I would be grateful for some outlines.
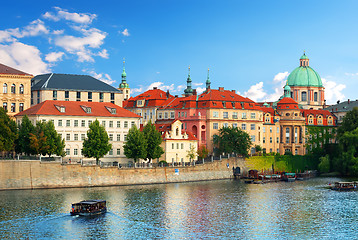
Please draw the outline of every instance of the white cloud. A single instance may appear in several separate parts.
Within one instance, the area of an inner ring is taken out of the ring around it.
[[[289,76],[289,72],[285,71],[287,72],[283,72],[276,74],[273,80],[275,83],[278,82],[286,81],[288,76]]]
[[[61,9],[60,7],[54,7],[54,9],[58,12],[56,13],[47,12],[42,16],[46,19],[52,20],[54,21],[58,21],[62,19],[66,19],[65,20],[74,22],[80,24],[90,24],[97,16],[96,14],[82,13],[73,13],[69,12],[65,9]]]
[[[196,91],[198,95],[202,93],[207,89],[203,87],[199,87],[195,89],[197,90]]]
[[[106,49],[103,49],[103,50],[97,53],[97,55],[103,58],[108,59],[109,57],[109,55]]]
[[[64,32],[64,30],[54,30],[53,29],[52,34],[57,35],[62,35]]]
[[[46,61],[50,62],[54,62],[61,61],[64,54],[64,52],[52,52],[48,54],[47,54],[45,58]]]
[[[100,80],[110,85],[116,82],[114,79],[113,81],[109,74],[101,73],[97,74],[94,70],[86,71],[88,70],[84,70],[82,71],[86,72],[95,78]]]
[[[24,44],[20,42],[15,41],[9,45],[0,45],[0,59],[3,64],[8,65],[17,69],[24,72],[35,75],[50,72],[49,67],[41,58],[41,54],[38,48],[34,46]]]
[[[337,83],[333,81],[329,81],[324,78],[320,78],[322,79],[323,86],[325,87],[325,95],[326,103],[328,104],[332,104],[336,103],[337,100],[341,100],[341,101],[345,99],[345,95],[341,92],[346,88],[346,85],[342,84],[337,84]]]
[[[125,28],[123,32],[119,31],[119,33],[125,36],[130,36],[130,35],[127,28],[126,29]]]
[[[20,28],[16,28],[3,30],[0,31],[0,42],[12,42],[17,40],[17,38],[20,38],[32,36],[37,36],[43,34],[47,34],[50,32],[49,31],[45,25],[44,22],[38,19],[38,20],[33,21],[28,25],[21,29]]]
[[[264,85],[263,82],[260,82],[256,84],[251,86],[247,92],[244,92],[244,96],[249,98],[253,100],[254,101],[258,101],[264,99],[267,94],[265,92],[263,88]]]

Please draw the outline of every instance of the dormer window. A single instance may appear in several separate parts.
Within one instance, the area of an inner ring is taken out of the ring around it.
[[[66,107],[62,106],[55,105],[55,106],[58,110],[59,112],[64,113],[65,113],[65,108]]]
[[[91,114],[91,107],[83,106],[80,107],[85,111],[83,112],[85,112],[89,114],[90,112]]]
[[[106,105],[106,109],[112,114],[116,114],[116,108],[107,107]]]

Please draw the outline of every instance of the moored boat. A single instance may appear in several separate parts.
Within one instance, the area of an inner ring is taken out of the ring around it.
[[[107,200],[85,200],[77,203],[73,203],[72,206],[71,211],[71,215],[88,216],[92,216],[102,214],[106,212],[107,212],[106,201]]]
[[[289,182],[292,182],[296,180],[296,173],[286,173],[282,176],[282,180]]]
[[[332,190],[341,191],[354,191],[358,190],[357,187],[358,189],[358,182],[335,182],[335,185],[332,187],[331,188]]]

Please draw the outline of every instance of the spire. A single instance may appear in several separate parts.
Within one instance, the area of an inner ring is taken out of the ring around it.
[[[125,66],[125,62],[123,58],[123,71],[121,77],[122,75],[122,81],[120,85],[119,84],[119,88],[128,88],[129,86],[126,82],[126,77]]]
[[[210,88],[211,83],[209,77],[209,67],[208,70],[206,84],[206,90],[209,90]]]
[[[184,92],[186,96],[191,95],[192,95],[193,91],[192,87],[191,86],[192,81],[190,77],[190,67],[189,65],[188,71],[187,86],[187,87],[184,91]]]

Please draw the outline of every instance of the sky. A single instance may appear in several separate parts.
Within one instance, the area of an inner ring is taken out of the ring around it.
[[[87,74],[116,87],[120,84],[124,58],[128,82],[133,97],[155,86],[174,95],[181,95],[186,86],[189,66],[193,86],[200,94],[205,88],[208,70],[212,88],[223,87],[255,101],[275,101],[283,94],[283,87],[288,76],[299,64],[299,59],[305,51],[310,60],[310,66],[321,76],[325,89],[325,97],[328,104],[335,104],[337,100],[358,99],[356,91],[358,78],[358,32],[356,28],[358,21],[358,1],[302,1],[231,0],[225,1],[200,0],[192,1],[186,0],[100,1],[66,0],[26,1],[21,0],[2,3],[2,13],[0,17],[0,63],[34,75],[46,73]]]

